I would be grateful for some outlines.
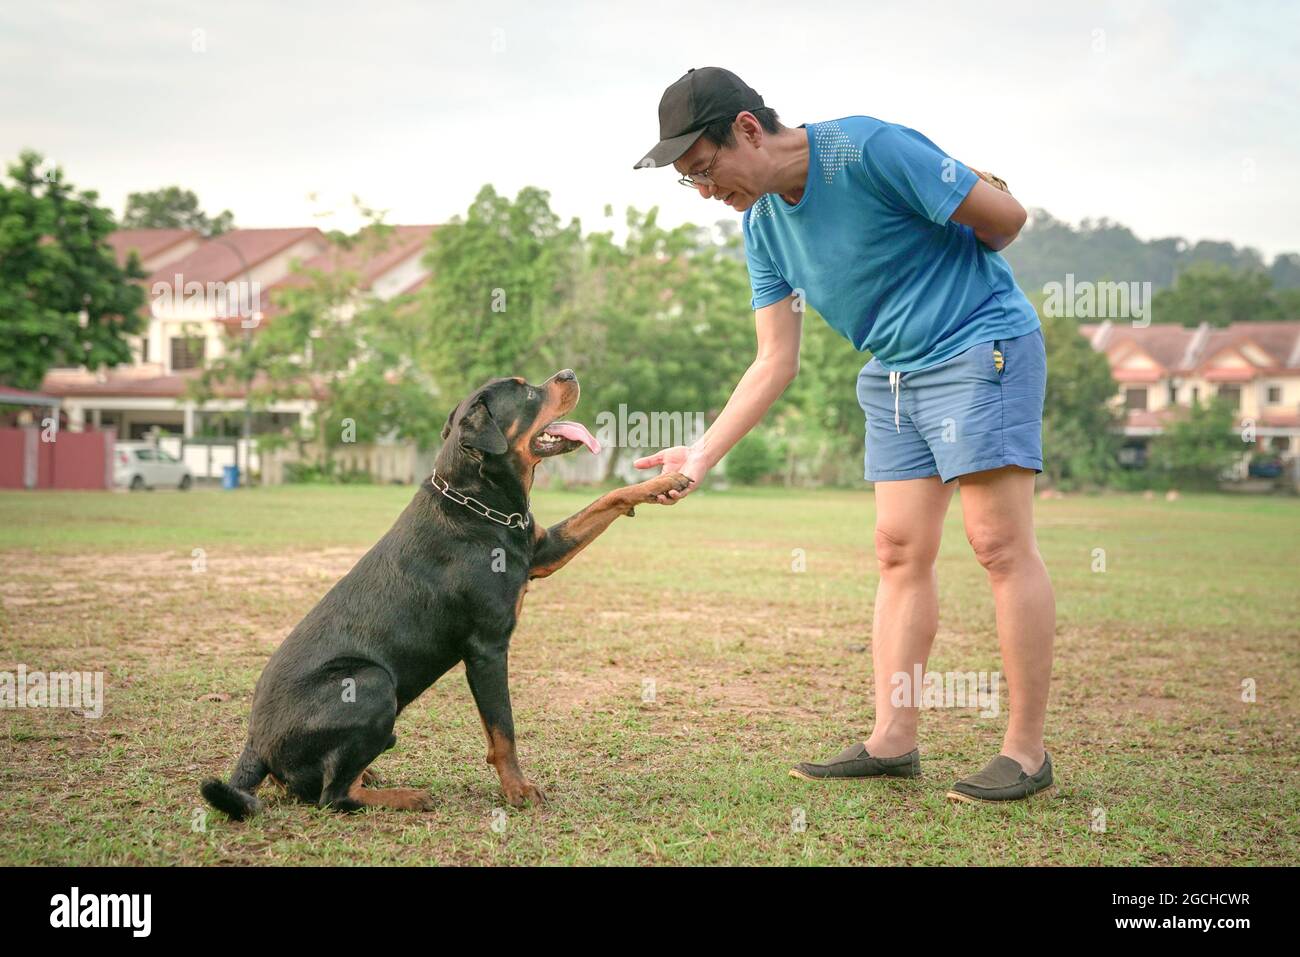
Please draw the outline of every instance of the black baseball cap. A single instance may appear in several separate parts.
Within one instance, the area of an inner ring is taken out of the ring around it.
[[[669,166],[689,150],[710,123],[723,119],[734,119],[739,112],[756,110],[765,107],[762,97],[732,72],[718,67],[692,68],[664,91],[659,106],[660,140],[633,168]]]

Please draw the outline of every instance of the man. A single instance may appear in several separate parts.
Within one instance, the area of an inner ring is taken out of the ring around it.
[[[660,141],[634,168],[674,166],[686,185],[743,213],[743,232],[756,316],[757,354],[717,419],[698,441],[639,459],[636,467],[681,471],[696,483],[660,500],[667,505],[688,494],[737,441],[756,425],[797,374],[804,301],[858,349],[874,353],[857,379],[857,395],[866,417],[865,478],[876,483],[875,551],[880,571],[873,626],[876,721],[871,735],[824,763],[799,763],[790,774],[808,780],[919,776],[918,692],[893,679],[923,671],[937,629],[938,597],[935,560],[954,483],[960,486],[965,532],[993,588],[999,639],[1010,696],[1010,717],[1000,752],[979,772],[955,782],[947,797],[964,802],[1025,799],[1052,786],[1052,765],[1043,743],[1055,623],[1054,595],[1037,547],[1032,518],[1034,476],[1042,470],[1040,425],[1047,369],[1041,324],[998,251],[1016,239],[1027,213],[995,177],[978,174],[911,129],[860,115],[787,129],[757,93],[727,69],[692,69],[666,90],[659,105]]]

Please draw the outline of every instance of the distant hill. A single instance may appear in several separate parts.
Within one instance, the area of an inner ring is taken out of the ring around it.
[[[1221,264],[1239,271],[1261,271],[1269,274],[1275,289],[1300,288],[1300,253],[1283,253],[1267,264],[1257,250],[1224,242],[1201,241],[1193,244],[1180,237],[1142,241],[1126,227],[1105,218],[1094,221],[1085,219],[1076,227],[1056,219],[1043,209],[1032,209],[1028,223],[1017,240],[1002,253],[1013,268],[1017,281],[1024,292],[1041,292],[1046,282],[1060,282],[1071,272],[1077,281],[1150,281],[1154,291],[1170,286],[1178,273],[1191,264],[1206,262]]]

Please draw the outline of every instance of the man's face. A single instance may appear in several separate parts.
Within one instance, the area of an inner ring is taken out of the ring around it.
[[[745,135],[746,124],[739,118],[732,127],[737,142],[720,150],[717,143],[702,135],[685,154],[674,163],[674,167],[680,174],[701,173],[709,168],[709,185],[697,186],[701,198],[723,201],[737,211],[742,212],[755,202],[765,191],[759,184],[758,174],[761,168],[761,148],[757,148]],[[756,119],[752,124],[761,131]]]

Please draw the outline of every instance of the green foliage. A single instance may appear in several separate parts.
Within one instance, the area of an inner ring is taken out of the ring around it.
[[[199,200],[194,192],[171,186],[160,190],[129,194],[123,217],[123,228],[173,228],[192,229],[207,237],[219,235],[233,228],[233,212],[226,210],[214,217],[210,217],[199,208]]]
[[[1119,440],[1115,430],[1121,423],[1121,413],[1110,404],[1117,391],[1105,355],[1094,350],[1079,332],[1075,320],[1068,318],[1041,318],[1042,322],[1048,369],[1043,416],[1043,447],[1044,471],[1054,487],[1068,490],[1107,484],[1118,470],[1117,455]]]
[[[1182,488],[1207,489],[1216,487],[1222,473],[1233,465],[1249,449],[1235,429],[1236,413],[1225,400],[1216,397],[1209,403],[1194,403],[1186,415],[1171,423],[1150,443],[1148,451],[1148,469],[1159,479]]]
[[[344,469],[331,459],[326,459],[320,462],[298,462],[286,463],[284,470],[285,482],[291,484],[373,484],[373,478],[366,470],[353,468]]]
[[[751,485],[770,477],[780,469],[781,458],[763,429],[755,428],[740,440],[723,459],[727,477],[738,484]]]
[[[1222,264],[1202,263],[1190,267],[1181,273],[1172,287],[1155,293],[1152,304],[1152,321],[1194,327],[1203,322],[1215,327],[1224,327],[1233,322],[1248,321],[1273,321],[1294,318],[1294,313],[1287,311],[1283,303],[1294,300],[1275,291],[1269,274],[1260,270],[1241,272]]]
[[[738,258],[738,236],[716,244],[706,231],[688,225],[667,231],[658,225],[656,208],[645,214],[627,210],[628,237],[620,247],[607,232],[589,235],[572,302],[560,328],[564,350],[556,352],[554,367],[572,366],[577,372],[584,392],[579,414],[584,419],[616,413],[621,403],[630,411],[680,413],[689,420],[701,412],[708,422],[720,411],[754,354],[753,312],[748,308],[749,290],[747,273]]]
[[[422,367],[439,386],[438,397],[443,418],[466,392],[493,377],[522,374],[534,382],[546,377],[568,362],[560,331],[572,302],[582,257],[581,227],[576,219],[563,228],[549,206],[547,192],[531,187],[523,188],[513,202],[484,185],[463,219],[457,216],[434,232],[427,261],[435,277],[421,298],[420,310],[437,335],[429,337],[418,359]]]
[[[8,170],[9,182],[0,181],[0,328],[0,381],[18,388],[37,389],[51,365],[84,365],[92,369],[130,361],[129,335],[141,331],[144,291],[129,280],[145,277],[135,256],[121,269],[105,239],[116,227],[110,211],[97,205],[95,191],[78,191],[64,179],[62,168],[48,168],[39,154],[26,150]]]
[[[1076,281],[1150,281],[1156,291],[1171,286],[1183,271],[1198,264],[1219,265],[1235,272],[1260,272],[1266,268],[1259,251],[1225,242],[1201,241],[1193,244],[1178,236],[1142,241],[1127,227],[1108,219],[1084,220],[1076,227],[1058,220],[1042,209],[1030,210],[1030,220],[1017,241],[1000,254],[1012,265],[1019,286],[1028,293],[1040,291],[1047,282],[1063,282],[1066,274],[1073,274]],[[1275,286],[1280,289],[1300,287],[1300,256],[1292,253],[1278,255],[1268,270]]]
[[[799,374],[786,393],[773,407],[776,430],[783,436],[790,459],[789,480],[803,483],[849,485],[861,483],[865,418],[857,399],[857,376],[871,357],[869,353],[859,352],[809,307],[804,317]]]

